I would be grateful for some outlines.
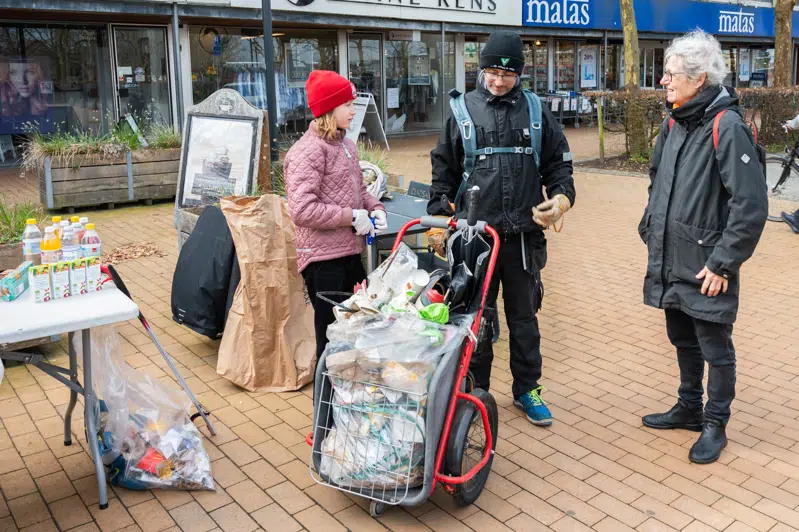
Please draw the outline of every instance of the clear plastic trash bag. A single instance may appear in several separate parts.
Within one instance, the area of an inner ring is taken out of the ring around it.
[[[107,466],[110,484],[130,489],[148,489],[215,490],[215,484],[212,476],[209,457],[204,448],[201,434],[189,417],[190,400],[178,386],[172,388],[148,374],[133,369],[124,360],[117,333],[113,325],[91,329],[91,349],[93,381],[99,400],[94,407],[99,416],[98,436],[103,463]],[[74,347],[77,353],[82,353],[82,335],[74,335]]]
[[[409,314],[392,315],[378,314],[366,319],[340,320],[329,327],[326,366],[333,390],[330,402],[334,422],[322,444],[320,472],[337,485],[365,489],[399,489],[419,485],[423,480],[424,469],[425,417],[430,382],[443,354],[460,350],[474,316],[458,316],[450,326],[429,322]]]

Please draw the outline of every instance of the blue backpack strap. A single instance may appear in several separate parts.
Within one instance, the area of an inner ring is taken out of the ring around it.
[[[458,125],[462,141],[464,153],[464,159],[463,163],[464,169],[463,178],[453,203],[457,206],[462,195],[466,188],[469,176],[473,171],[476,163],[477,149],[476,135],[474,125],[466,105],[465,96],[454,89],[451,93],[450,106],[455,120]]]
[[[542,108],[540,99],[536,94],[529,90],[523,90],[528,102],[528,107],[530,119],[531,142],[531,146],[535,160],[536,167],[540,167],[540,157],[542,146]]]

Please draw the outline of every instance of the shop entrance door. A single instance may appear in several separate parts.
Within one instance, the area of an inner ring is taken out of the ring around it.
[[[380,115],[381,121],[385,124],[383,89],[382,60],[382,36],[378,34],[360,34],[356,33],[349,36],[348,45],[348,56],[349,78],[359,92],[369,93],[373,94]]]
[[[113,27],[113,37],[115,54],[116,92],[120,119],[130,112],[140,124],[172,125],[172,114],[170,92],[170,81],[166,27]]]

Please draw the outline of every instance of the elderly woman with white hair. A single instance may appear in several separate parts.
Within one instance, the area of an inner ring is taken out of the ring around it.
[[[650,167],[649,200],[639,227],[641,238],[648,247],[648,264],[644,285],[644,301],[648,305],[665,310],[666,331],[669,339],[676,349],[680,375],[677,404],[668,412],[643,416],[643,424],[653,429],[686,429],[703,433],[689,451],[689,460],[702,464],[716,462],[727,443],[725,428],[730,417],[730,407],[735,395],[736,371],[732,332],[737,313],[741,266],[753,253],[763,230],[768,212],[766,184],[751,132],[744,121],[738,97],[733,89],[721,86],[727,71],[719,42],[709,34],[697,30],[676,39],[666,51],[666,63],[661,84],[666,87],[668,116],[662,124]],[[708,398],[703,410],[703,377],[705,362],[708,366]]]

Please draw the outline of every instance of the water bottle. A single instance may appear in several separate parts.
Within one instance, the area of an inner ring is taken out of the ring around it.
[[[71,227],[65,227],[63,238],[61,244],[61,260],[66,261],[73,261],[82,257],[80,240],[79,242],[77,235]]]
[[[85,233],[85,229],[83,225],[80,224],[80,222],[75,222],[71,224],[71,228],[74,232],[77,237],[78,243],[79,245]]]
[[[79,221],[81,228],[79,241],[82,242],[83,236],[85,235],[86,227],[89,222],[89,221],[88,217],[80,217]]]
[[[57,230],[58,233],[60,238],[63,239],[65,229],[71,226],[71,224],[69,220],[62,220],[59,224],[59,230]]]
[[[53,226],[57,235],[58,233],[59,235],[60,223],[62,220],[61,216],[53,216],[52,218]]]
[[[45,234],[41,243],[41,264],[52,264],[58,262],[61,257],[61,242],[54,226],[49,226],[45,228]]]
[[[100,257],[102,252],[102,246],[100,238],[95,230],[95,224],[89,222],[86,226],[86,231],[82,240],[81,243],[82,254],[84,258],[95,257]]]
[[[42,234],[37,225],[35,219],[26,219],[26,226],[22,236],[24,261],[30,261],[37,265],[41,264],[41,250]]]

